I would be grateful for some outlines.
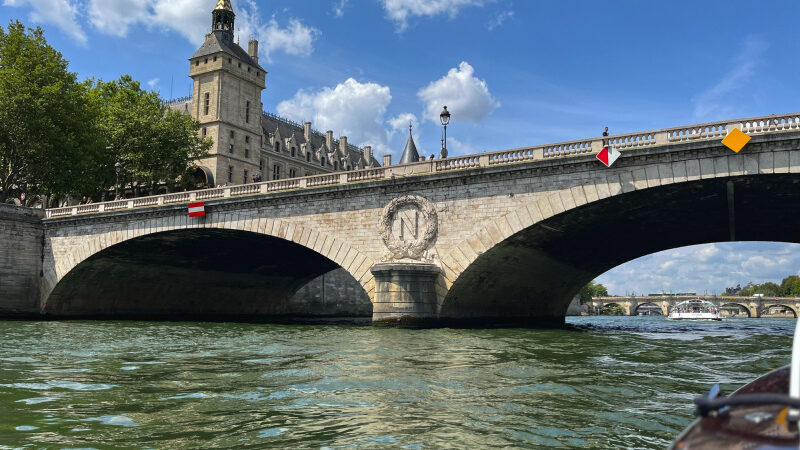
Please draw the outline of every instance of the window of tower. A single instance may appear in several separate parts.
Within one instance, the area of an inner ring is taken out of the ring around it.
[[[203,138],[207,137],[207,128],[205,127],[203,128],[202,129],[202,136]]]
[[[251,67],[250,68],[249,65],[247,70],[249,74],[251,71]]]
[[[204,60],[204,64],[207,64],[208,62],[208,58],[205,58]]]
[[[232,64],[232,58],[228,58],[228,63],[231,64]]]
[[[249,143],[250,141],[249,136],[245,136],[245,143]]]
[[[213,59],[214,62],[218,61],[217,60],[217,56],[214,56]]]
[[[246,104],[246,108],[245,115],[246,123],[249,123],[250,111],[250,101],[247,101]]]
[[[229,146],[229,153],[232,154],[234,153],[234,146],[235,145],[231,144]]]
[[[263,168],[264,162],[265,161],[261,160],[259,162],[259,170],[262,171],[263,171]]]
[[[204,95],[204,115],[208,115],[209,113],[210,99],[210,93],[206,92]]]
[[[238,68],[241,68],[241,62],[238,63]]]
[[[245,150],[245,158],[249,158],[249,150],[247,147]]]
[[[260,76],[260,71],[257,71],[257,76]]]
[[[195,66],[199,66],[199,60],[196,60],[195,62]]]
[[[233,140],[235,136],[235,133],[232,129],[230,132],[230,139]]]
[[[233,166],[229,166],[228,169],[228,181],[229,183],[232,182],[233,176]]]

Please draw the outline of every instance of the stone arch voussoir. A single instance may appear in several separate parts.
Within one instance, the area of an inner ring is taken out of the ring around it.
[[[370,270],[374,262],[364,254],[349,245],[344,241],[333,236],[287,220],[263,218],[233,218],[233,214],[222,214],[222,220],[203,222],[190,222],[187,217],[160,219],[148,219],[138,223],[131,229],[118,230],[110,229],[93,235],[77,238],[63,250],[61,259],[53,255],[52,251],[48,252],[52,263],[45,271],[42,286],[42,306],[60,280],[81,263],[90,257],[108,248],[131,239],[162,232],[198,228],[212,228],[245,231],[266,235],[294,242],[311,250],[331,260],[343,268],[362,286],[373,303],[375,299],[375,282]],[[53,250],[52,238],[48,238],[44,248]]]
[[[789,151],[771,152],[776,161],[786,161],[786,167],[779,168],[777,163],[769,167],[760,167],[761,159],[758,155],[735,154],[715,157],[706,157],[652,164],[627,170],[600,169],[592,177],[584,178],[581,184],[539,194],[510,212],[492,221],[471,235],[441,258],[445,286],[448,291],[459,277],[479,256],[518,232],[535,224],[578,207],[614,196],[675,183],[695,181],[700,179],[721,178],[750,174],[788,172]]]

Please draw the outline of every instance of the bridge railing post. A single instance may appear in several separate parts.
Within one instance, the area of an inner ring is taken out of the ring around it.
[[[133,200],[129,200],[127,203],[127,209],[133,209],[134,207],[134,202]]]
[[[340,173],[339,178],[339,184],[346,184],[348,181],[348,175],[345,171],[345,173]]]
[[[303,178],[299,180],[299,186],[301,189],[309,187],[308,186],[308,180],[307,178]]]
[[[73,207],[71,213],[72,216],[77,215],[78,210],[77,207]]]
[[[197,193],[195,192],[191,192],[189,195],[189,201],[192,202],[193,202],[197,200]]]
[[[480,155],[479,157],[478,164],[479,162],[479,167],[487,167],[489,164],[489,156],[484,154],[485,155]]]
[[[669,134],[667,131],[660,131],[656,133],[655,134],[655,144],[657,145],[668,144]]]
[[[225,188],[223,192],[223,197],[225,198],[229,198],[231,195],[231,188]]]
[[[602,139],[591,140],[591,152],[594,153],[598,153],[602,150],[603,146],[604,143]]]

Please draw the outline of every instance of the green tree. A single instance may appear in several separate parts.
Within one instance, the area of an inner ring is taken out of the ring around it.
[[[103,168],[112,168],[117,160],[122,164],[123,180],[148,185],[152,192],[160,181],[174,181],[186,172],[187,165],[206,155],[211,145],[211,140],[199,137],[200,124],[189,116],[180,112],[170,110],[163,102],[157,93],[142,90],[140,83],[125,75],[116,80],[109,82],[98,81],[93,87],[92,94],[101,106],[100,129],[108,145]],[[105,170],[100,177],[104,186],[113,186],[115,174],[113,170]]]
[[[78,192],[90,184],[86,169],[96,162],[101,144],[95,125],[98,110],[87,94],[87,86],[78,82],[75,74],[68,71],[68,63],[61,54],[47,44],[42,28],[30,29],[18,21],[12,21],[4,31],[0,26],[0,201],[4,201],[21,190],[24,184],[31,193],[59,195]]]
[[[800,276],[795,275],[791,275],[783,279],[781,285],[781,296],[792,297],[800,297]]]
[[[581,304],[588,303],[594,297],[603,297],[608,296],[607,290],[602,284],[596,283],[593,281],[582,287],[579,293],[580,300]]]

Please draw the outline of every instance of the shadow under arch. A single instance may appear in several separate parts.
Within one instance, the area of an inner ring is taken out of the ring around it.
[[[492,321],[522,325],[563,324],[569,302],[579,289],[597,276],[619,265],[637,258],[664,250],[698,244],[732,241],[768,241],[800,243],[800,216],[795,213],[800,207],[800,174],[765,174],[705,179],[659,186],[621,194],[576,207],[536,223],[505,239],[474,259],[457,277],[441,302],[440,319],[452,321]],[[729,221],[729,203],[734,208]]]
[[[788,311],[792,314],[794,318],[798,318],[798,314],[794,307],[783,304],[773,304],[763,308],[759,312],[759,316],[761,317],[773,315],[774,314],[770,314],[770,311],[775,308],[783,308]]]
[[[346,316],[372,316],[372,304],[363,287],[336,263],[309,248],[281,238],[253,232],[232,229],[207,228],[203,229],[181,229],[145,235],[110,246],[82,261],[59,281],[44,303],[43,314],[55,318],[99,317],[110,318],[153,318],[219,320],[265,320],[278,317]],[[341,282],[343,292],[350,293],[335,304],[327,302],[324,294],[319,302],[311,288],[302,299],[295,295],[305,285],[324,274],[334,274]]]
[[[750,311],[750,310],[747,306],[740,303],[734,302],[727,302],[721,304],[720,307],[721,310],[725,308],[727,308],[736,307],[740,313],[744,313],[748,318],[752,317]]]
[[[668,315],[668,312],[665,312],[661,306],[653,302],[645,302],[637,305],[631,315],[638,315],[646,313],[642,315],[662,315],[660,316]]]

